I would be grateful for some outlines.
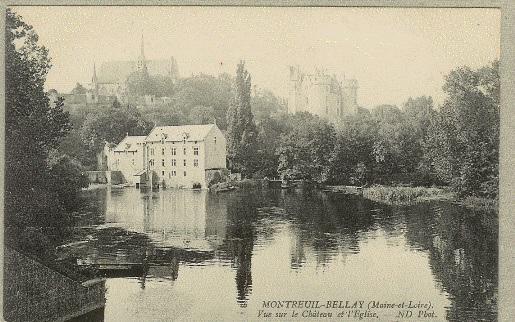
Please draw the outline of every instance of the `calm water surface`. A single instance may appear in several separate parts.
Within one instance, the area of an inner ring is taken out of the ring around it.
[[[264,320],[259,311],[272,313],[275,320],[290,320],[295,310],[299,319],[333,321],[341,311],[345,315],[338,320],[361,320],[385,321],[399,320],[399,312],[406,312],[407,304],[431,304],[431,309],[423,309],[430,321],[495,321],[497,316],[497,230],[484,222],[483,216],[447,203],[425,203],[409,207],[392,207],[382,205],[353,196],[317,191],[310,192],[263,189],[235,191],[222,194],[185,190],[141,191],[133,188],[92,190],[84,193],[88,206],[77,229],[76,238],[82,240],[81,247],[75,249],[73,255],[91,263],[149,263],[144,274],[110,275],[107,281],[105,321],[211,321]],[[336,309],[323,307],[301,308],[262,308],[267,301],[319,301],[318,305],[326,305],[327,301],[343,301],[351,306],[358,300],[358,307]],[[406,304],[404,309],[368,308],[371,302],[382,304]],[[419,310],[413,308],[409,320],[418,320]],[[287,313],[286,318],[276,318],[275,313]],[[320,317],[321,313],[332,313],[332,318]]]

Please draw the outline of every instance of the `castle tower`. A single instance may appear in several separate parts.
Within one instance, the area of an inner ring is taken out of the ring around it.
[[[343,115],[349,115],[356,114],[358,109],[357,98],[358,83],[356,79],[345,79],[343,82],[344,103],[343,106]]]
[[[290,66],[290,76],[288,105],[287,108],[289,113],[294,114],[298,112],[302,112],[304,110],[304,106],[302,105],[301,96],[301,89],[303,76],[300,70],[299,66]]]

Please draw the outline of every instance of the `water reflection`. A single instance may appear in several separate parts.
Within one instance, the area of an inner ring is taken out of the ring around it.
[[[429,252],[429,263],[436,278],[439,282],[441,289],[449,294],[451,305],[447,312],[447,319],[453,321],[471,320],[469,321],[491,321],[496,320],[497,312],[498,259],[497,236],[497,226],[485,222],[481,219],[494,215],[465,209],[448,203],[433,204],[422,204],[415,208],[407,220],[408,227],[407,238],[410,243]]]
[[[89,238],[87,246],[75,251],[73,255],[91,263],[114,263],[137,264],[140,271],[126,272],[126,276],[137,276],[140,287],[149,294],[158,287],[155,281],[166,281],[167,292],[179,292],[184,299],[202,301],[202,306],[192,305],[185,309],[185,320],[203,320],[208,312],[219,312],[217,320],[230,320],[234,318],[229,312],[239,312],[248,318],[252,317],[262,300],[285,297],[298,297],[312,299],[342,298],[404,301],[411,295],[418,300],[431,300],[437,307],[437,315],[448,320],[495,320],[497,315],[497,231],[495,226],[484,220],[484,214],[472,213],[454,205],[443,203],[426,203],[411,207],[393,207],[381,205],[358,197],[317,191],[309,192],[265,189],[250,191],[236,191],[224,194],[211,194],[203,191],[167,190],[143,192],[135,189],[91,191],[85,198],[91,201],[89,214],[82,219]],[[153,303],[158,300],[142,293],[138,295]],[[108,298],[107,311],[120,310],[114,303],[110,310]],[[232,296],[233,305],[223,299]]]

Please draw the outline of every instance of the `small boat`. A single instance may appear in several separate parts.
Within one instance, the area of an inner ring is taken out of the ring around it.
[[[211,187],[212,190],[217,193],[231,191],[236,189],[236,188],[228,183],[220,183]]]
[[[217,193],[224,192],[226,192],[231,191],[237,189],[233,186],[229,186],[227,187],[223,187],[216,190]]]
[[[283,179],[281,183],[281,188],[284,189],[288,189],[294,186],[290,183],[290,181],[286,179]]]

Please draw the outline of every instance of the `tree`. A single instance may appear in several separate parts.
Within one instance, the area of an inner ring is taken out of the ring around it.
[[[468,67],[462,67],[452,71],[445,78],[446,82],[443,88],[448,95],[438,115],[429,128],[424,147],[425,157],[434,169],[439,178],[451,185],[460,196],[471,195],[496,197],[498,187],[499,129],[499,111],[500,105],[499,96],[499,64],[496,60],[490,65],[475,71]]]
[[[228,127],[227,132],[227,156],[230,169],[240,172],[246,176],[252,174],[256,166],[256,149],[257,131],[256,126],[253,120],[253,115],[251,109],[251,77],[244,65],[244,61],[240,61],[237,68],[236,85],[236,90],[234,99],[228,111],[227,118]]]
[[[153,94],[154,88],[153,80],[149,75],[147,69],[142,69],[144,70],[134,72],[127,76],[127,81],[126,79],[127,87],[127,91],[132,94],[139,96],[149,95]]]
[[[258,129],[257,147],[259,147],[257,151],[258,159],[257,173],[264,177],[277,177],[278,173],[279,161],[278,155],[276,153],[277,149],[279,148],[280,142],[279,138],[288,130],[287,125],[287,119],[286,115],[279,115],[275,117],[263,116],[258,120],[256,125]]]
[[[278,171],[282,177],[293,179],[301,179],[312,180],[320,183],[325,181],[329,178],[329,174],[331,163],[331,155],[334,150],[335,136],[334,128],[324,120],[307,112],[302,113],[298,113],[289,117],[289,128],[287,132],[281,135],[279,148],[277,150],[277,154],[279,158],[279,164]]]
[[[192,109],[198,106],[212,107],[212,116],[216,119],[216,123],[219,128],[223,130],[227,128],[226,118],[228,109],[234,95],[232,91],[234,80],[227,74],[222,74],[217,78],[209,75],[199,74],[181,80],[172,99],[174,103],[174,109],[187,116],[190,115]]]
[[[411,179],[413,185],[420,185],[429,186],[438,182],[438,181],[430,166],[424,157],[423,144],[431,124],[437,115],[437,113],[434,109],[434,104],[431,97],[422,96],[414,99],[410,97],[403,105],[403,111],[405,118],[406,128],[409,129],[409,133],[412,140],[409,142],[405,157],[409,164],[408,170],[412,175]]]
[[[334,151],[331,156],[331,179],[334,183],[347,184],[356,184],[359,177],[359,184],[369,183],[373,178],[372,171],[376,164],[376,159],[374,155],[374,145],[377,139],[378,127],[377,123],[368,110],[360,110],[356,115],[352,115],[348,117],[342,122],[340,132],[336,135]]]
[[[433,101],[431,97],[422,96],[414,99],[410,97],[403,105],[403,112],[408,122],[412,123],[413,127],[419,132],[417,135],[423,138],[425,136],[433,118],[436,114]]]
[[[273,116],[281,110],[281,105],[279,100],[271,91],[267,90],[257,90],[253,97],[251,101],[253,114],[257,120],[264,118]]]
[[[6,118],[5,165],[5,218],[7,241],[16,243],[20,241],[18,236],[26,227],[55,227],[60,225],[67,216],[67,207],[62,201],[66,198],[74,198],[73,191],[56,191],[49,186],[55,173],[49,163],[49,153],[59,146],[61,139],[70,131],[69,115],[62,110],[64,100],[60,99],[53,105],[43,89],[46,76],[51,66],[48,51],[45,47],[38,44],[38,36],[30,25],[26,24],[19,15],[7,8],[6,19],[6,36],[5,40],[6,50],[6,105],[5,114]],[[62,174],[61,179],[73,181],[81,175],[79,169]]]
[[[79,162],[86,169],[94,170],[96,168],[96,164],[97,160],[96,153],[90,149],[85,143],[81,135],[80,129],[73,128],[67,136],[64,137],[59,146],[58,150],[62,155],[66,155],[75,160]]]
[[[213,123],[215,119],[213,113],[213,108],[211,107],[199,106],[194,106],[190,111],[189,116],[190,124],[213,124]]]
[[[147,135],[153,127],[152,123],[144,119],[137,110],[133,108],[125,109],[119,109],[111,107],[107,107],[95,113],[90,113],[87,117],[81,129],[80,133],[83,141],[88,148],[96,155],[104,146],[105,142],[118,144],[126,135]]]
[[[117,109],[121,108],[121,104],[115,96],[114,102],[113,100],[112,106],[113,108],[117,108]]]
[[[79,83],[77,81],[75,88],[72,89],[71,94],[86,94],[87,91],[85,87]]]
[[[187,116],[181,111],[174,109],[170,106],[163,107],[153,107],[146,109],[144,108],[141,110],[142,116],[145,119],[149,122],[154,124],[157,126],[165,126],[184,125],[189,123],[189,117]]]

